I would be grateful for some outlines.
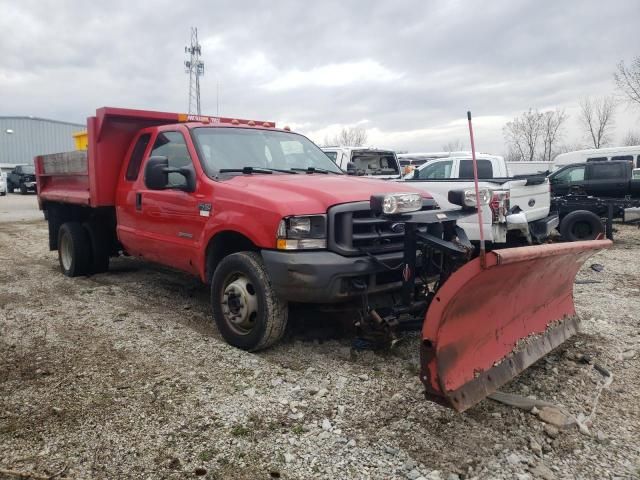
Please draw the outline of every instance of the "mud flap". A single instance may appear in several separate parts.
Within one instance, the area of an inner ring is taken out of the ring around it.
[[[496,250],[486,254],[486,268],[482,268],[479,258],[474,259],[452,274],[438,291],[427,312],[422,331],[421,360],[421,379],[425,386],[427,398],[462,411],[476,404],[576,333],[578,326],[573,299],[573,287],[576,274],[587,258],[601,249],[610,247],[613,243],[607,239]]]

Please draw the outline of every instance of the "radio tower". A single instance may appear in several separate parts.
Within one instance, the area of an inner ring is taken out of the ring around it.
[[[187,113],[201,115],[200,94],[200,84],[199,80],[200,76],[204,75],[204,62],[200,61],[201,47],[198,41],[198,37],[197,28],[191,26],[191,40],[190,45],[185,47],[185,53],[190,54],[190,58],[184,62],[185,68],[185,72],[189,74],[189,109]]]

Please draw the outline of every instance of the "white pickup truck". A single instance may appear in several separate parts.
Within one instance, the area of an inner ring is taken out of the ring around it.
[[[401,179],[401,174],[400,165],[394,151],[384,150],[362,147],[354,147],[338,146],[336,147],[323,147],[322,150],[339,167],[346,172],[350,170],[356,175],[362,175],[382,179]]]
[[[485,240],[494,244],[543,242],[558,225],[558,215],[550,215],[550,192],[549,181],[542,175],[509,177],[506,163],[502,157],[493,155],[479,154],[477,158],[479,187],[488,192],[488,204],[482,207]],[[442,208],[457,208],[454,204],[448,201],[448,192],[454,190],[474,190],[472,157],[460,155],[432,160],[416,169],[402,180],[430,193]],[[480,237],[477,216],[471,216],[464,221],[457,222],[465,231],[470,240],[477,241]]]

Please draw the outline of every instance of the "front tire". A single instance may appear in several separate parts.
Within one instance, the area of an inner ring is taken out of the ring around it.
[[[278,298],[274,291],[260,254],[255,252],[240,252],[229,255],[222,260],[214,271],[211,284],[211,301],[214,319],[224,339],[231,345],[244,350],[254,351],[266,348],[280,340],[285,331],[288,315],[288,307],[286,302]]]
[[[595,239],[604,232],[604,227],[599,216],[590,211],[584,210],[579,210],[568,213],[562,220],[559,227],[560,233],[564,240],[573,242],[574,241],[591,240]]]
[[[27,185],[21,184],[19,188],[21,194],[23,195],[27,195],[28,191],[28,190],[26,186]]]
[[[58,236],[58,253],[60,266],[65,276],[72,277],[86,275],[89,271],[91,259],[91,252],[89,240],[87,233],[80,223],[76,222],[68,222],[61,225]]]

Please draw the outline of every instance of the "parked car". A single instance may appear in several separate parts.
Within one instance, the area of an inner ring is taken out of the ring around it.
[[[15,189],[19,189],[21,194],[25,195],[29,192],[36,192],[36,180],[34,166],[32,165],[17,165],[9,174],[7,180],[7,187],[9,192],[13,192]]]
[[[553,160],[554,170],[567,165],[579,163],[610,161],[628,161],[632,163],[635,168],[640,168],[640,146],[626,146],[624,147],[612,147],[596,149],[588,149],[569,152],[557,155]]]
[[[361,147],[323,147],[322,150],[338,166],[344,171],[350,171],[356,175],[367,176],[384,179],[397,179],[401,177],[401,172],[400,165],[394,151],[384,150]]]
[[[120,251],[194,275],[209,286],[212,315],[225,341],[244,350],[260,350],[276,343],[286,331],[289,303],[344,304],[354,312],[354,326],[361,335],[393,341],[400,326],[413,325],[421,329],[421,378],[428,398],[461,411],[474,405],[576,332],[572,291],[575,274],[589,254],[611,245],[608,241],[496,250],[477,258],[457,219],[476,214],[474,199],[463,191],[453,191],[449,199],[463,209],[440,209],[428,193],[411,185],[346,175],[316,146],[302,135],[277,128],[270,122],[109,108],[101,108],[88,121],[88,150],[36,157],[39,207],[48,213],[49,249],[57,250],[61,271],[70,278],[108,270],[110,257]]]
[[[637,209],[640,205],[640,180],[633,177],[633,164],[627,160],[617,161],[589,162],[567,165],[549,175],[551,186],[553,210],[558,212],[560,219],[559,230],[563,238],[570,241],[594,239],[605,231],[605,220],[611,207],[612,218],[620,218],[624,220],[636,216]]]
[[[8,191],[7,184],[7,176],[6,172],[4,172],[0,171],[0,196],[4,196],[6,195]]]
[[[550,204],[549,181],[542,175],[509,177],[506,163],[501,156],[481,154],[477,158],[478,176],[480,180],[480,188],[488,192],[490,202],[483,210],[483,221],[486,240],[495,244],[502,244],[513,241],[519,242],[523,240],[529,243],[544,241],[558,225],[558,217],[550,212]],[[473,189],[473,159],[469,156],[464,155],[435,159],[418,168],[404,179],[412,185],[430,192],[443,208],[456,208],[448,200],[448,191],[456,189]],[[460,219],[459,223],[471,240],[477,241],[480,237],[478,223],[470,219]]]

